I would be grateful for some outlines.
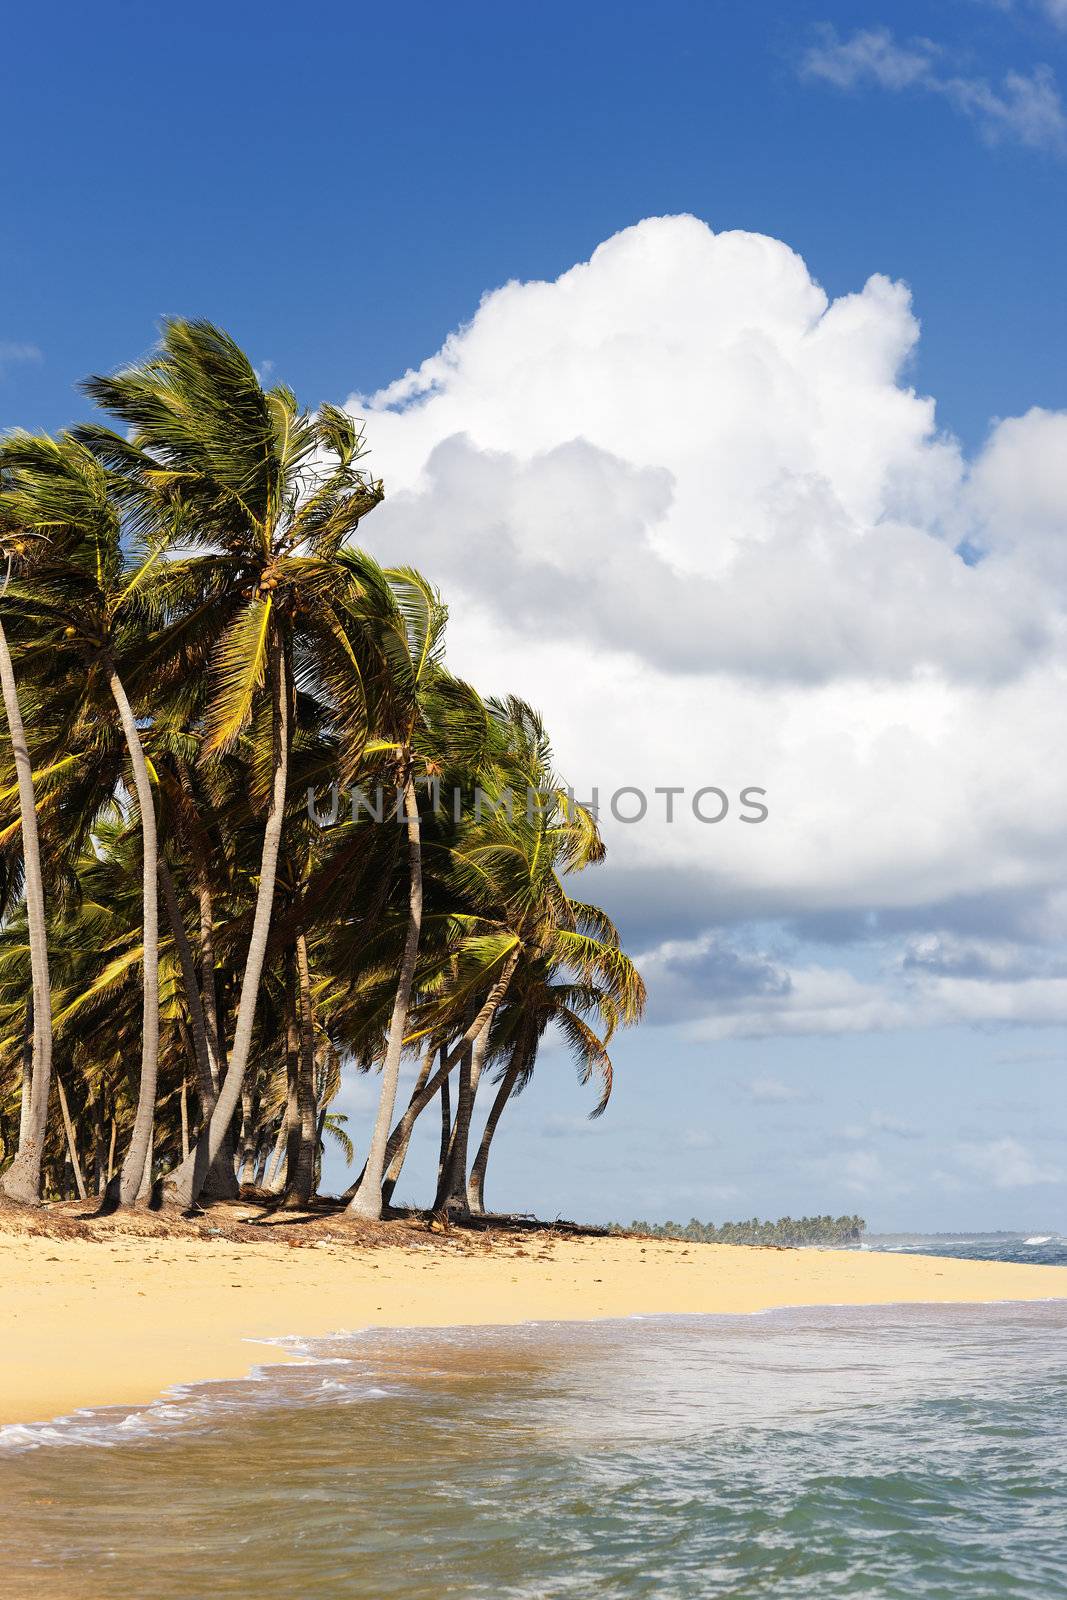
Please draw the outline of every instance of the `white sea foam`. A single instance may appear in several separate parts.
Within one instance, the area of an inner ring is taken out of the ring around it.
[[[206,1379],[174,1385],[157,1399],[145,1405],[83,1409],[43,1422],[0,1425],[0,1456],[53,1446],[110,1448],[188,1428],[215,1428],[229,1416],[291,1404],[313,1402],[316,1395],[352,1402],[382,1399],[397,1391],[368,1381],[357,1359],[366,1330],[340,1330],[335,1334],[312,1340],[296,1335],[256,1338],[245,1341],[283,1351],[288,1359],[257,1364],[242,1379]],[[348,1377],[325,1376],[314,1386],[302,1374],[317,1368],[348,1368]],[[333,1353],[339,1343],[348,1354]]]

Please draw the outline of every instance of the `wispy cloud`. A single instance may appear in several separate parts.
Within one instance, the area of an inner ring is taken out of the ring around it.
[[[863,1194],[873,1189],[884,1192],[886,1185],[886,1175],[880,1155],[875,1150],[857,1150],[847,1156],[843,1164],[842,1175],[845,1187],[854,1193]]]
[[[715,1148],[721,1143],[718,1137],[704,1130],[696,1129],[690,1129],[683,1132],[680,1142],[683,1148],[693,1150],[705,1150]]]
[[[841,1136],[845,1141],[855,1142],[868,1140],[874,1135],[881,1133],[900,1139],[912,1140],[921,1137],[920,1131],[901,1119],[890,1114],[875,1110],[864,1124],[846,1126],[841,1129]]]
[[[586,1116],[578,1114],[550,1113],[543,1121],[538,1131],[541,1137],[554,1139],[588,1135],[602,1131],[597,1123]]]
[[[848,89],[871,83],[890,90],[898,91],[920,84],[926,84],[933,71],[933,63],[940,52],[932,40],[917,37],[907,46],[897,45],[889,29],[880,27],[857,31],[848,39],[841,39],[831,24],[824,24],[819,29],[819,42],[809,48],[802,59],[800,68],[802,76],[824,80],[839,88]]]
[[[31,343],[0,340],[0,376],[3,376],[9,366],[20,363],[39,362],[43,359],[41,350]]]
[[[930,39],[920,36],[901,44],[887,27],[864,28],[843,39],[830,24],[820,27],[818,40],[801,56],[799,75],[846,91],[872,85],[890,92],[915,91],[938,95],[959,112],[971,118],[989,143],[1010,139],[1034,149],[1045,149],[1061,155],[1067,153],[1067,117],[1052,68],[1040,63],[1028,73],[1009,69],[996,85],[987,78],[958,72],[950,53]],[[1067,19],[1067,0],[1056,2]]]
[[[980,0],[990,8],[1007,13],[1026,10],[1041,12],[1055,27],[1067,29],[1067,0],[1021,0],[1021,4],[1015,0]]]
[[[770,1076],[762,1076],[754,1079],[747,1086],[749,1098],[756,1104],[780,1104],[802,1102],[811,1098],[804,1089]]]
[[[1015,1138],[1005,1137],[1000,1139],[964,1144],[958,1147],[957,1155],[960,1165],[996,1189],[1007,1189],[1060,1182],[1064,1175],[1061,1169],[1039,1161]]]

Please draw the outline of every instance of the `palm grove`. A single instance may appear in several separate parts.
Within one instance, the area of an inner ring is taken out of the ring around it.
[[[644,988],[606,913],[570,894],[563,879],[604,858],[595,817],[562,786],[537,712],[517,698],[485,699],[444,666],[445,606],[418,571],[379,565],[358,547],[357,529],[384,494],[365,469],[362,431],[347,413],[328,406],[306,414],[286,387],[266,388],[229,336],[204,322],[172,321],[147,362],[84,386],[103,417],[55,436],[12,432],[0,444],[0,673],[8,731],[0,783],[0,1189],[13,1202],[98,1194],[109,1208],[150,1202],[184,1209],[255,1184],[281,1206],[307,1206],[317,1188],[325,1139],[336,1138],[360,1173],[346,1199],[352,1215],[377,1219],[393,1195],[417,1118],[433,1106],[441,1115],[435,1208],[481,1212],[491,1143],[504,1112],[530,1079],[546,1032],[561,1034],[602,1109],[611,1091],[610,1037],[642,1014]],[[377,1114],[364,1131],[330,1109],[346,1072],[378,1073]],[[325,828],[307,798],[356,787],[381,801],[341,808]],[[397,1092],[405,1056],[416,1073],[406,1101]]]

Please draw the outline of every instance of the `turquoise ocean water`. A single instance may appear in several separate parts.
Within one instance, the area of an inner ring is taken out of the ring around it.
[[[653,1318],[586,1324],[528,1324],[515,1329],[348,1333],[303,1346],[308,1364],[270,1370],[242,1384],[200,1386],[140,1412],[100,1412],[37,1428],[0,1430],[0,1566],[3,1595],[268,1600],[561,1597],[874,1596],[932,1600],[1067,1596],[1067,1300],[1024,1305],[795,1310],[749,1317]]]

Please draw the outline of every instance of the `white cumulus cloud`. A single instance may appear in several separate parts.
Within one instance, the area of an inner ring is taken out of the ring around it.
[[[669,923],[683,900],[691,928],[887,906],[927,927],[936,907],[1005,901],[1053,941],[1063,936],[1067,903],[1067,764],[1058,759],[1067,662],[1064,638],[1067,574],[1060,563],[1067,496],[1058,446],[1067,415],[1037,411],[999,423],[976,463],[937,427],[934,404],[906,380],[919,331],[906,288],[881,277],[832,302],[787,245],[757,234],[715,232],[693,216],[650,219],[615,236],[555,282],[511,283],[486,295],[471,320],[419,368],[374,396],[355,396],[388,497],[365,530],[376,554],[419,564],[452,601],[450,662],[488,691],[517,691],[544,709],[561,767],[582,795],[637,784],[651,797],[647,818],[632,827],[605,816],[617,893],[649,920]],[[1032,985],[926,968],[877,980],[705,932],[693,941],[676,934],[646,953],[665,1008],[693,1018],[705,1004],[722,1032],[904,1026],[910,1018],[1023,1020],[1030,1003],[1043,1021],[1062,1010],[1061,981],[1038,968]],[[715,783],[735,802],[721,824],[698,822],[686,797]],[[743,825],[735,798],[746,784],[767,788],[768,821]],[[656,787],[685,787],[669,824]],[[607,880],[582,891],[612,901]]]
[[[1021,417],[1004,419],[995,427],[972,476],[971,485],[976,525],[976,536],[984,548],[1022,555],[1032,569],[1045,574],[1062,587],[1067,583],[1067,412],[1054,412],[1034,407]]]

